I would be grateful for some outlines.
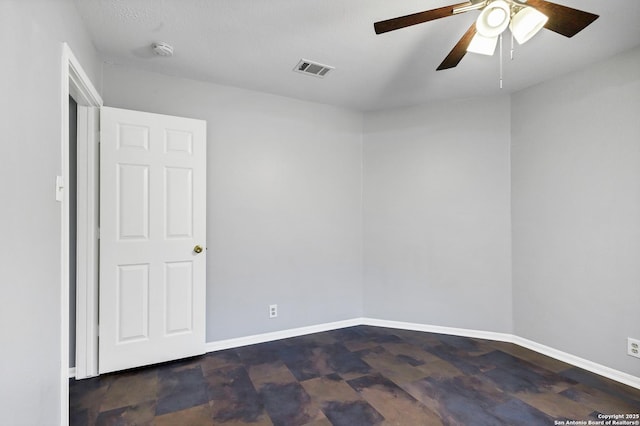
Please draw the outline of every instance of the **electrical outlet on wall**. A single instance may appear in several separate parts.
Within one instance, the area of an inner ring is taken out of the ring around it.
[[[277,304],[271,304],[273,305],[269,305],[269,318],[276,318],[278,314],[278,309]]]
[[[635,357],[640,358],[640,340],[636,339],[628,338],[628,355]]]

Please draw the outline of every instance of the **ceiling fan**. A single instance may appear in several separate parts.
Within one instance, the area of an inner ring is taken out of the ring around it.
[[[597,19],[598,15],[543,0],[471,0],[466,2],[438,8],[377,22],[374,25],[376,35],[422,23],[474,10],[481,10],[481,14],[453,48],[436,70],[442,70],[456,67],[468,51],[493,56],[499,35],[508,27],[519,44],[523,44],[539,31],[543,27],[567,37],[572,37]]]

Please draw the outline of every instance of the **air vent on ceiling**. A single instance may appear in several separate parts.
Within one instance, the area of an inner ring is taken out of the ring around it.
[[[304,59],[301,59],[297,65],[294,69],[295,71],[306,74],[315,76],[321,78],[325,77],[331,70],[335,69],[334,67],[318,63]]]

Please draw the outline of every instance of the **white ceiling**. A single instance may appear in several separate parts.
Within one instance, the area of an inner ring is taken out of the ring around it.
[[[451,98],[492,95],[515,91],[640,45],[640,0],[556,0],[561,4],[600,15],[599,19],[571,39],[544,29],[524,46],[516,45],[515,60],[507,60],[511,37],[505,37],[504,89],[498,89],[499,58],[467,54],[457,68],[435,72],[436,68],[480,13],[474,11],[378,35],[373,30],[373,22],[457,3],[461,0],[74,0],[97,48],[108,61],[167,74],[245,88],[366,111],[410,105]],[[302,58],[334,66],[335,70],[323,79],[291,71]],[[173,58],[155,57],[149,45],[157,41],[166,41],[175,47]]]

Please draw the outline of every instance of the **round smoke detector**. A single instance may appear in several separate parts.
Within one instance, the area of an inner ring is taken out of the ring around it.
[[[152,45],[152,48],[155,54],[159,56],[167,57],[171,57],[173,55],[173,51],[174,51],[173,47],[167,43],[163,42],[157,42]]]

